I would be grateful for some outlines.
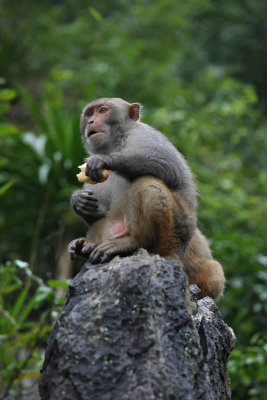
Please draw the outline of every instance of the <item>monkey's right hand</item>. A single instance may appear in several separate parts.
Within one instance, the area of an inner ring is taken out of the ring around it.
[[[90,222],[90,220],[102,217],[105,215],[105,212],[99,208],[98,201],[98,199],[94,196],[92,191],[88,190],[81,189],[74,192],[72,196],[71,201],[72,207],[75,212],[87,222]]]
[[[73,260],[78,256],[85,258],[88,258],[91,253],[97,245],[95,243],[91,242],[84,238],[80,238],[74,240],[69,243],[68,248],[68,253],[71,261],[72,260]]]
[[[98,182],[102,181],[103,179],[103,169],[110,169],[111,163],[111,157],[106,155],[99,154],[95,154],[90,157],[86,160],[86,163],[85,174],[90,177],[93,181]]]

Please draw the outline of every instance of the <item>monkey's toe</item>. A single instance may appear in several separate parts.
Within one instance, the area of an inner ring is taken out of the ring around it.
[[[89,257],[89,256],[93,250],[97,247],[97,244],[92,242],[88,242],[88,241],[82,245],[84,246],[82,247],[80,253],[82,254],[80,255],[86,258]]]
[[[93,263],[103,263],[109,261],[115,254],[116,256],[116,246],[113,244],[115,243],[109,242],[108,241],[99,245],[94,249],[90,255],[90,261]]]
[[[113,252],[109,253],[110,252],[106,252],[102,257],[101,259],[101,263],[107,262],[114,256]]]

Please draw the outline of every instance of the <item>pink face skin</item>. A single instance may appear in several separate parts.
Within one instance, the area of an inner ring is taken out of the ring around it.
[[[103,135],[104,135],[106,128],[106,120],[108,117],[111,111],[111,107],[105,104],[95,104],[90,107],[85,111],[84,116],[85,119],[87,123],[85,130],[85,134],[90,140],[94,140],[99,138]]]

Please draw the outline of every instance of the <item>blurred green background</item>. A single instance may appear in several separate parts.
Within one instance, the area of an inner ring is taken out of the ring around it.
[[[232,382],[233,399],[266,399],[266,336],[267,228],[266,219],[267,165],[267,0],[237,0],[231,1],[205,0],[119,0],[99,1],[1,0],[0,5],[0,226],[0,364],[2,371],[0,378],[2,399],[36,399],[30,390],[37,379],[47,335],[62,303],[61,297],[68,278],[76,272],[67,259],[66,246],[71,239],[85,233],[86,227],[72,212],[69,205],[71,193],[78,186],[75,175],[85,153],[79,137],[79,113],[86,102],[99,97],[121,97],[129,101],[141,102],[144,106],[143,121],[164,132],[186,157],[197,178],[196,182],[201,194],[199,201],[199,226],[210,241],[214,256],[223,264],[227,280],[225,295],[218,303],[224,319],[234,330],[237,337],[237,345],[230,358],[229,369]]]

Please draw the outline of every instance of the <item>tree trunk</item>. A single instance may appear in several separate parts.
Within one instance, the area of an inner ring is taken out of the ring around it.
[[[223,321],[219,311],[213,300],[207,297],[189,304],[187,297],[187,278],[176,261],[168,261],[158,256],[151,256],[144,250],[140,250],[137,255],[123,258],[117,257],[107,264],[101,265],[91,265],[88,261],[80,272],[71,282],[65,307],[54,327],[49,339],[40,384],[41,400],[154,400],[158,399],[169,400],[215,400],[231,398],[229,378],[227,372],[227,360],[235,342],[234,332]],[[196,296],[199,290],[193,285],[191,292]],[[192,314],[187,310],[194,304]]]

